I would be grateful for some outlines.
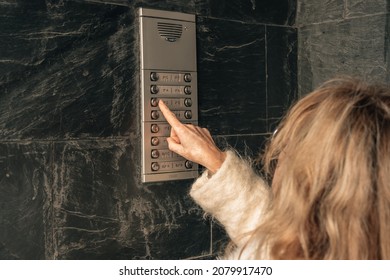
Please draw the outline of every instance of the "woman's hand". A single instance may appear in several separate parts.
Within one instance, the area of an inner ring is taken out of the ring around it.
[[[217,147],[214,142],[209,131],[205,128],[188,124],[184,124],[179,121],[173,112],[167,107],[163,101],[159,100],[159,107],[168,122],[171,126],[171,133],[169,138],[167,139],[170,150],[184,157],[189,160],[199,164],[208,169],[211,173],[215,173],[220,167],[226,158],[226,154]]]

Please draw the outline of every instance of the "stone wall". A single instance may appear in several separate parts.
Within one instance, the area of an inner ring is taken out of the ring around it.
[[[380,83],[390,83],[390,16],[389,11],[390,5],[388,0],[374,0],[370,1],[360,0],[297,0],[297,26],[299,30],[298,65],[299,94],[303,95],[309,92],[324,81],[338,75],[349,75]]]

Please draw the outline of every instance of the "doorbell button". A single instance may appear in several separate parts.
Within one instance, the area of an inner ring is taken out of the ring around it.
[[[160,78],[159,77],[158,73],[154,72],[151,72],[150,76],[150,80],[152,81],[156,81]]]
[[[184,76],[184,81],[187,82],[191,82],[192,78],[190,73],[185,73]]]

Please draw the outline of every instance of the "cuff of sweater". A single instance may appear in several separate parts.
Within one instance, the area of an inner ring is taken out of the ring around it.
[[[190,196],[191,194],[191,197],[193,193],[202,188],[203,188],[203,186],[211,181],[211,183],[217,178],[219,177],[221,173],[224,174],[226,169],[230,169],[230,165],[231,167],[232,165],[231,161],[234,160],[235,154],[233,151],[229,150],[227,151],[226,152],[226,156],[225,160],[218,171],[214,174],[210,174],[210,172],[206,169],[202,174],[194,183],[191,188]]]
[[[190,195],[195,201],[203,207],[206,212],[209,212],[210,210],[207,204],[210,202],[213,204],[211,201],[218,197],[222,200],[221,195],[227,199],[231,196],[235,196],[234,192],[235,193],[240,191],[232,188],[226,184],[220,184],[226,180],[228,174],[232,173],[237,172],[237,167],[242,166],[242,160],[233,150],[228,150],[226,153],[226,158],[219,170],[214,174],[210,177],[207,170],[195,181],[191,188]],[[249,165],[247,165],[249,169]]]

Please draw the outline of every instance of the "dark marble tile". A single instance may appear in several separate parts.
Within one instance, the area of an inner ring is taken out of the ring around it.
[[[296,5],[296,0],[259,0],[247,1],[239,0],[241,1],[213,0],[196,0],[197,10],[198,13],[203,16],[232,20],[236,20],[253,23],[269,23],[281,25],[293,25],[295,21]]]
[[[214,221],[212,225],[212,232],[213,236],[212,249],[213,255],[215,258],[219,258],[223,257],[226,251],[229,246],[231,241],[229,237],[222,224],[221,225],[218,221]]]
[[[69,141],[55,146],[54,168],[55,166],[54,195],[55,226],[53,229],[56,242],[55,247],[54,257],[60,259],[181,259],[209,254],[210,248],[210,237],[209,222],[203,219],[203,212],[192,200],[188,195],[188,188],[192,180],[141,185],[137,179],[139,171],[139,165],[133,156],[137,149],[127,140],[114,140],[112,141]]]
[[[374,82],[384,82],[388,81],[388,57],[389,49],[386,44],[386,34],[387,16],[385,14],[375,16],[355,18],[339,22],[326,23],[309,26],[302,28],[299,34],[299,58],[300,68],[298,77],[299,79],[299,94],[302,95],[311,91],[320,84],[326,80],[332,78],[337,75],[350,75],[364,78]]]
[[[50,171],[51,163],[51,145],[47,144],[29,143],[0,143],[0,255],[0,259],[45,259],[52,245],[52,237],[50,236],[51,202],[51,175]]]
[[[335,20],[339,20],[343,19],[345,11],[344,0],[299,0],[297,3],[297,12],[296,21],[297,25],[305,25],[314,23],[318,23],[326,21]]]
[[[1,91],[0,116],[0,137],[10,139],[36,138],[43,139],[107,136],[128,134],[130,129],[132,105],[136,101],[128,92],[135,92],[135,72],[134,35],[133,12],[126,7],[67,1],[66,2],[47,4],[43,1],[32,1],[36,4],[24,4],[8,7],[0,6],[2,17],[0,21],[1,48],[0,67],[0,87]]]
[[[269,134],[259,134],[255,135],[253,134],[251,135],[240,135],[222,136],[214,137],[215,143],[223,150],[227,149],[231,149],[235,150],[242,156],[246,158],[254,160],[258,158],[262,153]]]
[[[198,18],[198,38],[197,42],[198,52],[199,119],[202,126],[206,126],[215,135],[260,133],[266,131],[265,50],[265,28],[261,25],[247,24],[214,19]]]
[[[295,28],[280,27],[274,26],[266,26],[267,46],[267,106],[268,132],[272,132],[275,128],[275,124],[285,113],[292,103],[297,97],[297,63],[297,47],[298,43],[297,36],[297,29]]]
[[[196,7],[195,2],[198,0],[165,0],[161,1],[149,0],[139,0],[135,2],[135,7],[139,7],[141,6],[146,8],[159,9],[163,10],[181,12],[185,13],[196,14]],[[133,5],[134,1],[130,0],[126,0],[131,4],[129,5]]]
[[[160,1],[152,0],[108,0],[110,1],[104,0],[69,0],[67,1],[89,2],[95,4],[107,5],[108,4],[112,5],[125,6],[133,8],[144,7],[144,8],[159,9],[163,10],[181,12],[195,14],[196,10],[195,5],[196,0],[158,0]],[[55,1],[61,1],[57,0]]]

